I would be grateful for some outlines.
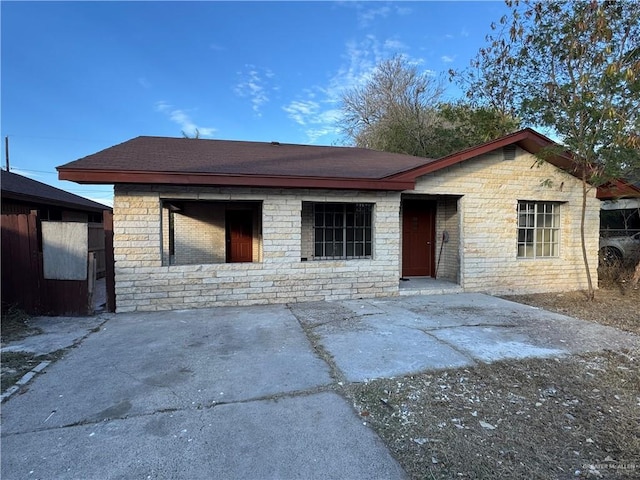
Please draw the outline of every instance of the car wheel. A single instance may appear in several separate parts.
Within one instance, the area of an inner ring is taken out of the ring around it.
[[[617,248],[607,246],[600,249],[600,253],[599,258],[600,262],[605,265],[613,265],[621,263],[622,259],[622,254]]]

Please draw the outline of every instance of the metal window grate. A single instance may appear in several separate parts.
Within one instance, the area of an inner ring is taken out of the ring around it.
[[[350,258],[370,258],[372,254],[372,205],[363,203],[351,204],[329,203],[316,203],[314,207],[314,256],[321,259]]]

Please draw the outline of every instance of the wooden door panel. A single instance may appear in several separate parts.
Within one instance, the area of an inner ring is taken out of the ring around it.
[[[402,272],[403,277],[416,276],[434,276],[435,272],[435,202],[414,202],[408,201],[403,204],[402,226],[403,237]]]
[[[227,248],[227,262],[233,263],[242,262],[253,262],[253,212],[244,210],[235,211],[231,210],[226,212]]]

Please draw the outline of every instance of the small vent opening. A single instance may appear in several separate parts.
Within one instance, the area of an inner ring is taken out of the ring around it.
[[[514,145],[508,145],[504,147],[503,148],[503,152],[504,160],[506,160],[510,161],[515,159],[516,153],[516,146]]]

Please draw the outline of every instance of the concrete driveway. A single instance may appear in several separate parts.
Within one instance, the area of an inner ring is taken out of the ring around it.
[[[571,352],[640,347],[640,338],[627,333],[479,294],[461,294],[350,301],[114,315],[62,359],[46,368],[29,386],[2,405],[2,479],[67,478],[71,479],[170,478],[176,479],[405,478],[404,472],[342,393],[346,383],[510,358],[563,355]]]

